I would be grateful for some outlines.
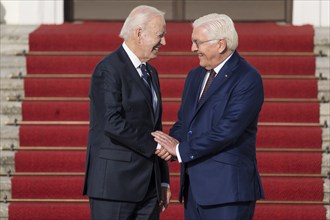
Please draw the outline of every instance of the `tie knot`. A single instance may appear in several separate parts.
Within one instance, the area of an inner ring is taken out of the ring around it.
[[[205,95],[207,91],[211,85],[215,77],[216,73],[213,69],[211,70],[210,71],[209,76],[207,80],[205,85],[204,90],[203,90],[199,100],[200,102],[202,99]]]
[[[143,74],[145,74],[149,75],[145,64],[141,64],[140,67],[141,70]]]
[[[216,73],[213,68],[212,70],[211,68],[210,73],[209,77],[210,77],[214,78],[216,74]]]
[[[147,69],[145,64],[141,64],[140,67],[142,74],[142,78],[146,84],[149,88],[151,87],[151,83],[150,76]]]

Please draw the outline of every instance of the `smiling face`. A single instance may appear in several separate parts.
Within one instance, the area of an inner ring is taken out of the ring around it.
[[[140,29],[138,34],[140,39],[139,41],[140,45],[139,57],[142,62],[145,62],[149,60],[157,57],[158,51],[161,46],[166,44],[165,38],[166,30],[166,26],[164,18],[161,16],[156,16],[151,19],[148,23],[145,29]]]
[[[200,61],[200,66],[201,66],[209,70],[214,68],[218,65],[227,57],[226,50],[226,40],[224,39],[209,39],[208,36],[206,29],[200,26],[193,29],[192,36],[192,42],[191,51],[196,52]]]

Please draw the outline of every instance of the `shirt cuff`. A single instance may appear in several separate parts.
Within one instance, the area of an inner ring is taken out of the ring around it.
[[[179,144],[177,144],[176,147],[176,156],[179,163],[182,163],[182,161],[179,150]]]
[[[167,183],[161,183],[161,187],[165,187],[169,189],[170,187],[171,186]]]
[[[156,149],[156,150],[161,149],[161,146],[158,142]]]

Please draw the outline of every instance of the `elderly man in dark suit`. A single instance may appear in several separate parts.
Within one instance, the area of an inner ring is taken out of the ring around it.
[[[193,23],[192,42],[191,50],[197,54],[200,62],[200,66],[190,71],[186,79],[177,121],[171,129],[169,136],[159,131],[153,133],[155,140],[161,144],[169,152],[176,157],[181,164],[181,184],[180,201],[184,197],[185,220],[252,220],[255,208],[256,200],[263,198],[263,190],[257,167],[256,154],[256,139],[258,116],[262,106],[264,98],[262,79],[258,71],[239,55],[236,49],[238,45],[238,36],[232,21],[227,15],[209,14],[198,19]]]
[[[131,11],[122,28],[120,35],[124,40],[123,44],[115,51],[104,58],[98,63],[91,78],[90,91],[90,124],[86,162],[85,180],[83,194],[88,195],[90,200],[91,216],[92,220],[128,219],[153,220],[159,218],[159,212],[167,207],[171,194],[169,188],[169,175],[167,163],[155,154],[162,149],[155,141],[150,132],[162,129],[161,120],[162,111],[159,81],[156,69],[146,62],[156,57],[160,47],[166,44],[165,40],[166,26],[163,12],[148,6],[139,6]]]

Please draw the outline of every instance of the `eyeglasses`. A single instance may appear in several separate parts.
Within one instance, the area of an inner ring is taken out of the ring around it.
[[[201,45],[208,42],[213,41],[220,40],[224,40],[222,39],[210,39],[212,40],[208,40],[199,42],[196,40],[192,40],[192,43],[196,45],[195,46],[197,47],[198,50],[200,46]]]

